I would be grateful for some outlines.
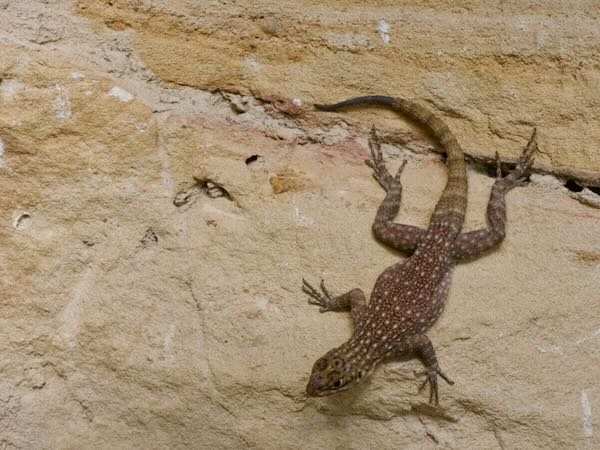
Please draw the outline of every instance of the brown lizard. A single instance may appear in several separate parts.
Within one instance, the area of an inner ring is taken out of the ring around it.
[[[413,352],[419,355],[425,366],[426,377],[419,391],[429,382],[430,390],[429,401],[438,403],[438,375],[451,385],[452,380],[440,369],[432,343],[425,333],[440,315],[447,298],[454,266],[460,259],[476,256],[497,245],[504,239],[506,215],[505,194],[516,186],[524,185],[534,160],[533,155],[537,148],[535,130],[513,171],[502,178],[500,159],[496,151],[497,178],[493,186],[487,210],[488,228],[460,234],[464,220],[467,201],[467,179],[463,151],[447,125],[427,108],[417,103],[403,99],[383,96],[365,96],[329,105],[315,105],[319,110],[332,111],[359,104],[384,105],[410,117],[429,128],[447,152],[448,181],[431,217],[429,227],[425,229],[393,222],[399,210],[402,186],[399,180],[406,161],[402,163],[395,176],[391,176],[384,163],[378,138],[374,126],[371,132],[369,143],[372,158],[365,162],[373,169],[373,176],[387,193],[377,212],[372,228],[376,238],[389,246],[411,254],[408,258],[385,269],[376,281],[368,305],[364,294],[359,288],[338,296],[332,296],[321,281],[320,292],[303,279],[303,289],[310,297],[309,302],[320,306],[320,312],[349,309],[354,323],[354,332],[349,340],[318,359],[314,365],[306,390],[309,396],[329,395],[349,388],[365,378],[385,356],[397,356]]]

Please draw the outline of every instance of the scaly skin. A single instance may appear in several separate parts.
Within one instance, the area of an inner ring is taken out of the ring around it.
[[[393,177],[385,166],[376,132],[373,127],[369,142],[372,157],[365,162],[373,169],[373,176],[388,193],[377,211],[373,227],[375,237],[390,246],[411,253],[410,257],[385,269],[376,281],[368,305],[364,293],[358,288],[339,296],[331,296],[322,280],[319,291],[303,279],[303,289],[309,296],[310,303],[320,305],[320,312],[350,309],[355,326],[353,334],[348,341],[319,358],[314,364],[306,392],[311,396],[329,395],[349,388],[367,376],[384,357],[414,352],[420,356],[425,366],[426,377],[421,389],[428,383],[430,387],[429,401],[438,403],[438,375],[450,384],[454,384],[439,367],[433,345],[425,333],[440,315],[446,301],[455,262],[463,258],[476,256],[497,245],[503,240],[506,217],[504,197],[513,187],[523,185],[533,162],[533,155],[536,149],[535,131],[512,173],[502,179],[499,158],[497,154],[497,179],[493,187],[488,208],[488,228],[461,234],[467,202],[467,180],[463,153],[457,141],[445,123],[425,107],[403,99],[379,96],[352,98],[333,105],[315,105],[319,110],[334,111],[344,107],[362,104],[384,105],[415,119],[430,129],[446,150],[449,171],[447,184],[433,213],[427,230],[392,222],[400,209],[401,188],[400,177],[405,163]]]

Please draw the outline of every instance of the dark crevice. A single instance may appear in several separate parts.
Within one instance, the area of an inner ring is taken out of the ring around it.
[[[600,188],[596,186],[587,186],[572,179],[568,179],[564,185],[566,188],[574,194],[573,197],[577,199],[581,202],[588,205],[596,208],[600,208]]]
[[[585,182],[572,178],[568,178],[563,187],[576,194],[585,195],[586,200],[585,203],[597,207],[600,200],[600,187],[586,184]],[[496,178],[496,162],[494,158],[480,157],[475,158],[469,155],[464,155],[470,166],[476,172],[492,178]],[[502,173],[505,177],[515,166],[515,162],[501,162]],[[557,177],[557,175],[544,171],[540,171],[540,173],[549,173]],[[599,196],[597,200],[592,197]],[[578,199],[582,199],[579,195]]]
[[[583,191],[584,187],[582,186],[574,180],[570,179],[563,185],[572,192],[579,192]]]
[[[496,178],[497,174],[497,169],[495,164],[488,164],[486,165],[482,165],[481,170],[482,173],[491,178]]]
[[[600,187],[590,186],[592,187],[588,187],[589,190],[598,195],[600,195]]]
[[[496,178],[497,163],[496,163],[495,159],[489,158],[481,158],[475,159],[469,155],[465,155],[465,159],[471,169],[478,173],[486,176],[492,178]],[[503,170],[503,174],[506,174],[508,171],[508,164],[504,163],[500,163]]]
[[[563,186],[570,191],[576,194],[586,195],[587,200],[585,204],[591,204],[597,208],[596,202],[600,202],[600,198],[594,201],[593,197],[597,195],[600,197],[600,180],[592,177],[584,178],[577,178],[576,174],[570,173],[565,178],[561,173],[557,173],[542,169],[536,169],[534,173],[546,174],[551,175],[560,179],[567,179]],[[466,160],[474,171],[492,178],[496,178],[496,162],[494,158],[484,157],[479,156],[474,158],[472,155],[465,155]],[[515,162],[501,162],[502,173],[505,177],[515,166]]]
[[[476,158],[470,155],[465,155],[465,159],[469,165],[469,167],[478,173],[494,179],[497,177],[497,162],[495,158],[483,157],[478,157]],[[508,161],[501,161],[500,165],[503,177],[507,176],[516,166],[516,162]],[[526,179],[529,180],[529,175]]]

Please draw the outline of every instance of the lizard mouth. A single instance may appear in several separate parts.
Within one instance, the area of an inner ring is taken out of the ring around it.
[[[311,397],[322,397],[329,396],[348,389],[350,386],[350,384],[346,384],[338,388],[334,388],[330,389],[324,388],[323,384],[318,381],[320,380],[315,380],[311,379],[307,385],[306,389],[306,393]]]
[[[340,391],[339,389],[334,391],[329,390],[325,391],[321,391],[310,389],[307,386],[307,392],[308,396],[313,397],[323,397],[328,396]]]
[[[330,390],[325,388],[324,383],[321,382],[321,380],[311,377],[307,385],[306,390],[308,396],[315,397],[321,397],[325,396],[330,395],[336,392],[336,390]]]
[[[306,391],[307,395],[313,397],[318,397],[327,395],[327,391],[321,391],[319,388],[318,384],[313,382],[313,380],[312,380],[307,384]]]

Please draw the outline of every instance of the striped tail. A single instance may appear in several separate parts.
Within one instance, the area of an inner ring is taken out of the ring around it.
[[[345,107],[362,104],[373,105],[385,105],[396,111],[407,115],[429,128],[445,149],[447,154],[448,176],[448,181],[432,215],[430,228],[434,227],[448,230],[448,234],[453,237],[459,233],[464,221],[467,202],[467,178],[463,152],[458,142],[446,124],[430,110],[424,106],[408,100],[385,96],[365,96],[350,99],[335,104],[321,105],[314,105],[317,109],[325,111],[335,111]]]

